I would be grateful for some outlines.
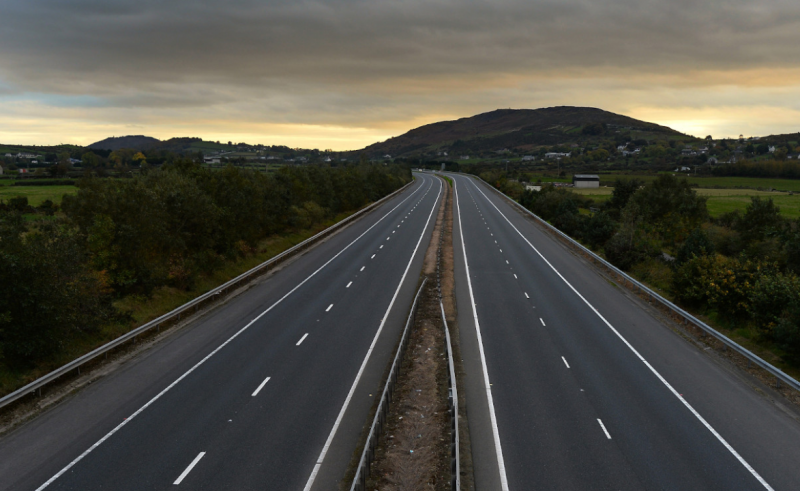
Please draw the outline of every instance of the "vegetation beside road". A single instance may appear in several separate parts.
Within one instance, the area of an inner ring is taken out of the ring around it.
[[[394,191],[411,179],[410,172],[395,166],[288,167],[269,175],[229,167],[218,172],[184,160],[124,180],[85,178],[79,182],[77,193],[64,199],[61,212],[52,216],[52,220],[32,222],[24,220],[24,210],[12,206],[0,211],[0,311],[0,393],[5,393],[155,316],[165,312],[300,241],[359,208]]]

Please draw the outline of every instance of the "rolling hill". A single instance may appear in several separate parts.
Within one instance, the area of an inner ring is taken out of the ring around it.
[[[366,147],[361,151],[371,156],[387,154],[397,157],[416,155],[435,151],[444,147],[453,152],[473,152],[506,148],[510,149],[530,147],[540,145],[553,145],[575,140],[583,136],[589,137],[598,132],[613,132],[622,129],[661,134],[665,136],[680,136],[679,132],[666,127],[595,108],[561,106],[538,109],[501,109],[458,120],[439,122],[422,126],[396,137]],[[596,131],[583,131],[588,124],[597,127]]]
[[[148,150],[159,146],[162,142],[158,139],[142,135],[133,135],[135,136],[111,137],[89,145],[87,148],[99,150],[118,150],[124,148],[128,148],[138,150]]]

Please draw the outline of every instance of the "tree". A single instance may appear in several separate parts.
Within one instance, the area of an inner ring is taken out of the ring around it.
[[[774,204],[772,197],[765,200],[758,196],[753,196],[750,203],[747,207],[745,213],[735,225],[745,244],[763,240],[770,234],[774,233],[781,227],[783,220],[780,214],[780,208]]]
[[[634,194],[630,199],[627,206],[634,204],[642,219],[642,225],[651,233],[670,244],[682,241],[690,231],[696,228],[707,219],[706,198],[698,195],[691,188],[686,179],[680,179],[668,174],[662,174]]]
[[[630,198],[644,183],[643,181],[636,179],[625,180],[623,179],[616,179],[613,186],[612,198],[605,204],[609,214],[613,217],[619,218],[621,210],[626,206]]]

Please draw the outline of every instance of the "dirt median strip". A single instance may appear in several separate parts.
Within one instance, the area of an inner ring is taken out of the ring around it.
[[[451,490],[454,477],[452,473],[451,416],[449,411],[448,364],[444,327],[441,315],[440,296],[445,305],[448,322],[456,317],[453,286],[452,219],[452,192],[447,184],[444,205],[440,208],[430,244],[426,252],[423,273],[429,279],[421,295],[415,322],[411,329],[408,347],[403,358],[383,433],[379,439],[365,489],[398,490]],[[462,489],[472,489],[471,462],[465,468],[462,448]],[[469,437],[462,431],[459,435],[463,446],[469,453]]]

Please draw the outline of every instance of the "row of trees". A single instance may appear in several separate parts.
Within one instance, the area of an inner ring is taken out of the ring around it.
[[[504,180],[502,176],[485,174],[484,178],[502,190],[516,192],[522,205],[606,257],[611,262],[622,269],[631,271],[667,290],[679,304],[714,317],[729,327],[752,326],[763,342],[772,343],[784,351],[786,360],[800,364],[800,221],[785,219],[771,199],[752,198],[744,213],[736,211],[713,219],[709,217],[704,197],[697,195],[686,180],[663,174],[649,183],[634,180],[617,180],[611,200],[602,205],[562,188],[547,186],[540,192],[520,191],[518,184]]]
[[[180,161],[127,179],[84,178],[79,181],[77,195],[63,197],[62,212],[49,220],[26,222],[22,203],[0,212],[0,360],[8,366],[21,366],[54,355],[74,336],[89,335],[121,314],[112,308],[112,300],[129,294],[146,295],[162,285],[188,289],[199,276],[218,269],[225,261],[253,253],[265,237],[307,227],[345,211],[354,210],[399,188],[411,178],[409,170],[394,166],[373,165],[330,168],[318,166],[288,167],[270,175],[229,167],[216,172],[189,161]]]

